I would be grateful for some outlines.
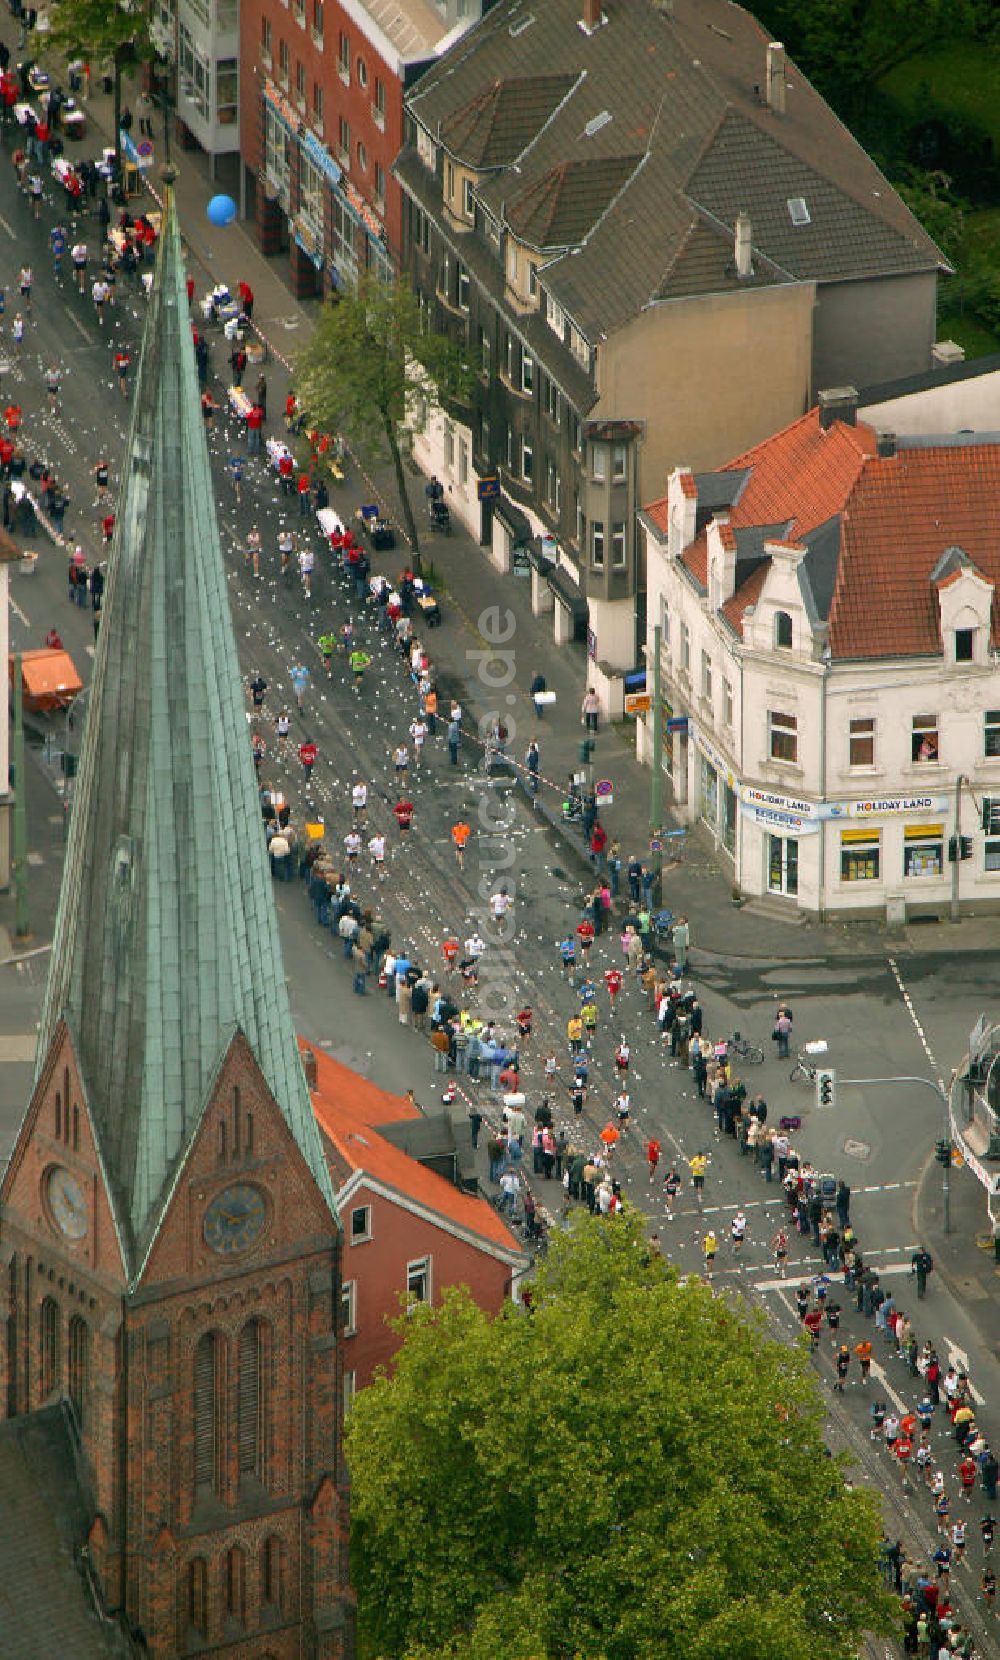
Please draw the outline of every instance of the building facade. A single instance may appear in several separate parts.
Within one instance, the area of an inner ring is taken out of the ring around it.
[[[180,233],[168,182],[161,249],[152,289],[39,1040],[34,1089],[0,1188],[0,1412],[17,1422],[64,1405],[91,1476],[84,1553],[107,1620],[158,1660],[203,1652],[249,1660],[348,1660],[353,1652],[339,1334],[341,1234],[333,1190],[292,1027],[259,814],[195,371]],[[200,804],[227,830],[232,877],[194,844]]]
[[[804,412],[818,385],[914,372],[930,366],[939,254],[864,153],[749,14],[721,0],[547,0],[545,7],[505,0],[424,75],[406,99],[406,143],[395,168],[404,192],[404,263],[432,319],[480,354],[483,372],[470,406],[436,415],[414,408],[414,453],[446,485],[450,504],[503,570],[534,565],[533,601],[554,613],[556,639],[586,636],[591,656],[621,670],[636,660],[645,582],[635,511],[676,463],[711,467]]]
[[[446,1287],[464,1285],[483,1310],[496,1315],[516,1293],[531,1261],[492,1204],[477,1190],[469,1131],[441,1115],[436,1126],[408,1100],[387,1093],[311,1046],[303,1046],[317,1120],[324,1135],[343,1228],[342,1326],[345,1408],[381,1367],[389,1367],[402,1339],[393,1326],[407,1297],[439,1305]]]
[[[10,743],[12,712],[11,676],[5,672],[0,717],[0,888],[7,888],[11,874],[11,842],[13,802]],[[0,534],[0,665],[7,665],[9,653],[10,593],[11,574],[19,558],[19,550],[6,532]]]
[[[1000,661],[994,589],[1000,570],[995,528],[1000,446],[989,436],[897,438],[855,421],[853,395],[842,393],[715,473],[674,469],[665,496],[641,513],[650,581],[649,653],[660,636],[662,705],[641,723],[641,749],[651,754],[650,721],[660,719],[663,761],[676,810],[687,822],[708,827],[740,897],[771,895],[782,905],[817,915],[883,917],[941,916],[1000,905]]]
[[[261,249],[270,255],[287,252],[293,289],[301,297],[351,286],[361,270],[390,275],[399,256],[402,198],[390,169],[403,140],[403,93],[435,56],[475,23],[483,11],[481,0],[280,0],[242,0],[240,36],[240,114],[241,190],[247,211],[255,217]]]

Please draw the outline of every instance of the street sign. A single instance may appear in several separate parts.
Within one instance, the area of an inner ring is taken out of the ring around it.
[[[480,478],[477,485],[478,500],[494,499],[500,497],[500,483],[498,474],[485,475]]]
[[[668,733],[687,733],[689,725],[689,719],[686,715],[681,717],[673,717],[669,719],[666,724]]]
[[[663,841],[659,838],[652,838],[649,843],[649,851],[654,854],[662,852],[663,847]]]
[[[644,692],[637,693],[626,693],[624,700],[624,713],[630,716],[648,712],[652,706],[652,697],[650,693]]]
[[[611,780],[604,779],[597,782],[594,787],[595,795],[599,798],[610,798],[613,794],[613,784]]]

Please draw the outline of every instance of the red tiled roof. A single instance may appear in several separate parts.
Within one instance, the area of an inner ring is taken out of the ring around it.
[[[728,518],[733,527],[788,523],[785,540],[799,540],[842,509],[864,466],[866,458],[877,454],[877,441],[874,429],[863,423],[853,426],[836,420],[826,431],[820,425],[818,409],[813,409],[800,419],[728,463],[722,471],[750,469],[750,476]]]
[[[683,493],[687,496],[693,496],[697,494],[696,486],[693,474],[689,471],[686,471],[680,475],[680,483]],[[665,508],[665,498],[662,506]],[[657,506],[662,505],[658,503],[653,505]],[[664,520],[664,528],[666,528],[666,524]]]
[[[520,1254],[522,1247],[487,1200],[462,1192],[440,1174],[428,1168],[377,1133],[378,1125],[422,1116],[405,1098],[388,1093],[300,1038],[300,1049],[309,1050],[316,1057],[318,1089],[310,1094],[317,1122],[341,1159],[349,1167],[364,1174],[493,1245]]]
[[[1000,587],[1000,444],[970,442],[962,445],[904,449],[866,465],[853,490],[843,520],[838,576],[830,616],[830,646],[835,658],[857,658],[938,654],[941,649],[938,602],[931,574],[945,549],[958,544],[986,580]],[[998,609],[994,604],[992,633],[994,645],[999,642]]]

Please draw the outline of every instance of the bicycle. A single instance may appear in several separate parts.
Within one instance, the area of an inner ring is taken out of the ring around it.
[[[807,1043],[798,1051],[795,1062],[789,1074],[790,1082],[815,1082],[819,1068],[818,1058],[827,1054],[829,1044],[824,1040],[814,1040]]]
[[[726,1043],[727,1053],[732,1055],[751,1064],[762,1064],[764,1059],[764,1052],[763,1048],[742,1036],[739,1031],[735,1031]]]

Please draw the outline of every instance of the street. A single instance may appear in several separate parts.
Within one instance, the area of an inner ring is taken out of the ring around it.
[[[391,848],[386,880],[376,884],[364,858],[350,879],[410,956],[445,983],[444,938],[480,930],[486,940],[483,985],[503,985],[510,1019],[524,1003],[534,1010],[534,1033],[522,1052],[522,1085],[532,1110],[544,1091],[542,1058],[558,1056],[553,1115],[591,1151],[613,1108],[615,1047],[622,1033],[631,1041],[631,1122],[615,1154],[614,1173],[628,1197],[648,1212],[663,1249],[683,1272],[702,1272],[705,1225],[719,1230],[715,1284],[747,1294],[787,1339],[799,1329],[793,1291],[821,1270],[819,1253],[792,1233],[786,1281],[775,1276],[770,1240],[788,1207],[778,1184],[767,1186],[733,1141],[716,1139],[711,1109],[663,1043],[633,975],[611,1014],[602,975],[623,963],[617,925],[596,939],[586,969],[598,986],[599,1018],[582,1125],[572,1123],[566,1025],[579,1000],[561,974],[556,943],[575,928],[588,871],[578,832],[553,828],[519,790],[495,789],[482,771],[475,725],[498,701],[484,668],[484,612],[498,597],[516,619],[516,673],[500,692],[518,760],[530,734],[540,736],[546,802],[557,803],[581,733],[577,711],[582,668],[568,650],[558,655],[520,592],[496,575],[462,532],[430,552],[442,578],[443,627],[424,636],[435,666],[441,712],[457,697],[465,712],[461,765],[450,766],[442,718],[418,769],[411,745],[405,792],[415,805],[414,830],[402,837],[391,814],[398,792],[392,757],[418,711],[408,666],[333,567],[327,547],[261,458],[246,457],[240,499],[234,493],[229,458],[246,453],[245,434],[222,406],[208,435],[242,669],[267,681],[262,714],[247,725],[265,741],[260,776],[286,793],[294,824],[320,820],[335,859],[351,826],[351,783],[368,783],[367,835],[382,829]],[[665,877],[665,903],[692,916],[691,975],[713,1041],[739,1031],[764,1047],[764,1065],[737,1070],[767,1101],[770,1125],[785,1113],[803,1116],[794,1144],[816,1169],[844,1177],[852,1187],[851,1218],[864,1254],[925,1338],[971,1373],[984,1431],[1000,1443],[1000,1329],[992,1255],[974,1245],[986,1222],[982,1190],[966,1171],[952,1171],[952,1235],[941,1236],[940,1168],[928,1163],[943,1120],[932,1091],[895,1084],[841,1088],[834,1111],[816,1111],[812,1086],[792,1083],[770,1037],[779,1001],[794,1009],[794,1044],[826,1038],[830,1063],[843,1078],[948,1077],[981,1010],[992,1011],[1000,952],[986,948],[964,956],[962,929],[904,945],[733,914],[727,887],[698,841]],[[93,469],[103,455],[110,461],[112,498],[130,410],[113,373],[113,350],[124,341],[136,372],[144,303],[138,281],[119,280],[116,306],[100,325],[90,295],[54,278],[47,239],[63,205],[48,201],[38,223],[6,174],[0,183],[0,274],[7,298],[0,366],[4,399],[24,406],[24,453],[51,463],[70,497],[64,549],[39,530],[37,573],[12,577],[11,649],[37,648],[54,626],[87,681],[94,650],[93,615],[68,599],[67,558],[79,541],[89,563],[103,556]],[[302,882],[275,886],[293,1011],[299,1031],[383,1086],[437,1108],[442,1085],[425,1038],[403,1024],[372,976],[365,996],[355,996],[339,938],[316,925]],[[0,1150],[8,1152],[30,1090],[31,1060],[61,866],[63,815],[58,768],[34,726],[28,770],[32,945],[24,959],[0,966]],[[887,1493],[887,1529],[918,1556],[933,1550],[930,1496],[904,1487],[887,1454],[869,1442],[869,1404],[876,1391],[909,1410],[919,1395],[891,1346],[874,1337],[876,1366],[867,1392],[853,1363],[844,1397],[831,1397],[830,1445],[846,1447]],[[601,734],[599,753],[617,782],[606,825],[627,858],[645,830],[644,778],[619,735]],[[969,1506],[970,1564],[953,1575],[958,1612],[981,1637],[979,1501]],[[703,1217],[686,1179],[673,1223],[666,1219],[661,1176],[675,1154],[682,1174],[698,1149],[710,1154]],[[373,661],[358,695],[342,648],[326,675],[316,641],[350,621]],[[312,598],[279,571],[278,532],[286,527],[318,550]],[[345,523],[385,473],[353,466],[331,497]],[[20,264],[34,266],[34,299],[22,354],[10,342]],[[536,723],[526,689],[539,660],[560,698],[551,719]],[[504,883],[513,897],[513,944],[492,931],[484,902]],[[266,366],[270,432],[282,436],[286,373],[274,358]],[[463,1077],[455,1114],[475,1096],[490,1123],[498,1123],[501,1097]],[[229,352],[218,330],[211,332],[213,394],[224,407]],[[924,1302],[917,1304],[909,1260],[925,1244],[936,1260]],[[464,870],[457,867],[449,830],[460,817],[475,826]],[[871,1330],[844,1293],[843,1338],[852,1346]],[[938,1413],[933,1437],[956,1498],[956,1448],[945,1440]],[[252,526],[263,536],[262,578],[254,580],[243,553]],[[729,1222],[739,1204],[750,1224],[739,1260],[729,1245]],[[652,1134],[664,1143],[659,1179],[649,1182],[643,1147]],[[63,370],[61,408],[49,408],[44,373],[53,361]],[[539,1198],[558,1217],[564,1198],[557,1183],[532,1179]],[[296,710],[289,670],[302,663],[310,673],[302,711]],[[402,549],[373,556],[373,567],[395,577],[406,558]],[[308,787],[296,749],[311,737],[319,751]],[[80,745],[59,719],[50,726],[51,751]],[[205,858],[227,857],[215,825],[204,822]],[[817,1362],[826,1387],[833,1383],[830,1336],[824,1335]],[[291,735],[282,747],[273,722],[287,708]],[[11,896],[1,898],[0,920],[13,933]],[[84,236],[95,253],[99,227],[90,219]],[[496,960],[504,965],[498,981],[484,971]]]

